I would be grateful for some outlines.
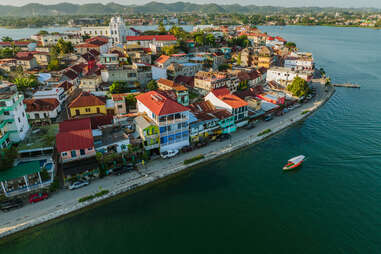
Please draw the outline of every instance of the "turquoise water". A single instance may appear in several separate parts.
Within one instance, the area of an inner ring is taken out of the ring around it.
[[[318,65],[324,66],[335,83],[349,81],[363,85],[360,90],[340,88],[327,104],[307,120],[258,145],[220,160],[206,164],[169,181],[52,224],[39,227],[20,235],[16,239],[0,244],[0,253],[53,253],[58,254],[71,253],[242,253],[379,253],[381,246],[381,130],[380,125],[381,99],[381,31],[351,28],[311,27],[287,27],[281,30],[275,27],[264,27],[265,31],[278,34],[296,42],[301,49],[313,52]],[[297,154],[305,154],[309,158],[301,170],[284,173],[281,168],[287,159]]]

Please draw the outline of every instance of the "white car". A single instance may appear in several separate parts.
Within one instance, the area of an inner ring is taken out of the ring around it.
[[[176,156],[179,152],[179,150],[168,150],[163,152],[159,155],[164,159],[169,158]]]
[[[89,182],[84,180],[80,180],[78,181],[77,181],[73,183],[69,186],[69,190],[73,190],[89,185]]]

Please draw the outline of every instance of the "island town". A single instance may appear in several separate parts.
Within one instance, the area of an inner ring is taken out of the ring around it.
[[[0,43],[0,206],[0,237],[16,232],[82,208],[95,202],[161,179],[195,165],[255,143],[303,119],[323,104],[335,90],[322,68],[316,68],[312,53],[300,51],[294,43],[286,38],[265,33],[256,27],[248,25],[228,26],[198,25],[191,32],[175,25],[167,30],[163,24],[148,34],[128,26],[121,16],[111,18],[108,26],[84,26],[77,30],[61,33],[42,31],[21,41],[5,36]]]

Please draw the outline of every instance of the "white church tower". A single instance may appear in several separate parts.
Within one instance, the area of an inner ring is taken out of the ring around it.
[[[122,17],[112,17],[110,22],[109,24],[110,36],[112,40],[112,44],[124,43],[126,41],[126,37],[128,34],[128,30]]]

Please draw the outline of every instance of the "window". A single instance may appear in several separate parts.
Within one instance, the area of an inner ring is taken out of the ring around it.
[[[21,123],[20,117],[18,117],[18,122]]]
[[[67,152],[64,152],[63,151],[62,156],[67,156]]]
[[[85,110],[86,112],[90,112],[92,110],[90,108],[86,108]]]
[[[94,149],[91,147],[87,149],[89,150],[87,151],[92,151]]]
[[[5,115],[10,115],[10,112],[9,111],[5,111],[4,114]]]
[[[80,155],[82,156],[86,154],[84,149],[80,149]]]
[[[97,108],[97,112],[99,115],[100,111],[100,108],[98,106]]]
[[[77,156],[76,151],[74,150],[72,151],[71,152],[71,157],[74,158]]]

